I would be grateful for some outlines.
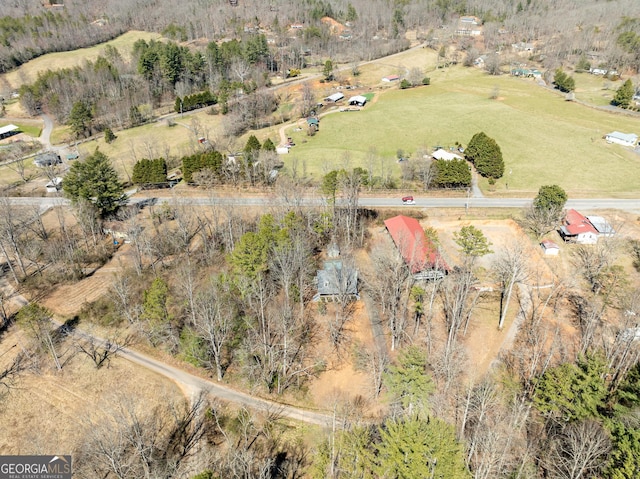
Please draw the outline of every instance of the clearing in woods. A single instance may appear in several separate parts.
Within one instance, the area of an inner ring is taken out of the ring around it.
[[[141,39],[147,41],[154,40],[159,41],[163,38],[160,34],[140,31],[130,31],[110,41],[91,47],[65,52],[50,53],[36,58],[5,74],[0,75],[0,84],[6,82],[12,89],[17,90],[21,85],[33,82],[37,79],[38,73],[48,70],[56,70],[81,66],[87,61],[95,61],[98,56],[104,53],[104,48],[108,45],[115,47],[125,60],[129,60],[135,42]]]

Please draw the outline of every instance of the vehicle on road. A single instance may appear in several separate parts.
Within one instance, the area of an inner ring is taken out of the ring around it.
[[[415,201],[413,197],[414,196],[406,196],[402,198],[402,201],[404,205],[415,205]]]

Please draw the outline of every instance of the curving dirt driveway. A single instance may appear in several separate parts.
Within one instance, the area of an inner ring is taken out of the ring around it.
[[[253,396],[236,390],[232,388],[194,375],[139,352],[129,348],[125,348],[119,352],[119,356],[174,381],[191,399],[201,391],[205,391],[217,398],[257,410],[276,414],[280,416],[316,425],[327,426],[331,424],[333,417],[321,413],[303,409]],[[0,281],[0,290],[9,295],[15,307],[19,308],[30,303],[25,297],[16,292],[5,276]],[[91,335],[83,331],[75,329],[72,334],[84,338],[90,338],[99,343],[107,343],[105,339],[95,335]],[[59,326],[63,325],[53,320]]]
[[[39,117],[40,116],[44,122],[44,126],[38,139],[43,145],[43,149],[48,150],[52,149],[52,145],[50,141],[50,136],[52,132],[54,127],[54,123],[52,119],[48,115],[44,113],[40,113]]]

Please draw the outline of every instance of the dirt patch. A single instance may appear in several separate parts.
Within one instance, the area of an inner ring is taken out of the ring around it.
[[[317,315],[323,337],[318,346],[318,350],[326,360],[329,369],[309,386],[309,395],[317,405],[330,405],[338,401],[351,401],[359,397],[370,398],[371,386],[371,380],[365,372],[357,370],[354,364],[354,347],[373,348],[374,343],[368,316],[363,301],[357,301],[354,305],[353,315],[346,325],[346,339],[339,352],[334,347],[329,339],[328,326],[328,320],[334,313],[334,305],[328,303],[326,315]]]

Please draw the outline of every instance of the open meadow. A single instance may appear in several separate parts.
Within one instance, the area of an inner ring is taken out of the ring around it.
[[[502,150],[505,162],[505,176],[494,186],[497,192],[505,192],[507,182],[510,194],[532,194],[543,184],[559,183],[572,197],[605,196],[622,197],[640,192],[640,156],[629,149],[605,143],[603,136],[610,131],[640,132],[640,117],[601,110],[566,101],[563,95],[537,84],[532,80],[503,76],[490,76],[479,70],[459,67],[430,71],[431,85],[412,89],[373,90],[379,98],[359,111],[341,112],[327,115],[322,119],[319,133],[309,138],[304,130],[290,135],[297,144],[285,159],[285,164],[296,158],[305,162],[309,172],[318,177],[328,168],[340,168],[344,162],[344,152],[348,150],[351,166],[365,166],[366,153],[374,147],[379,155],[394,159],[398,148],[409,154],[423,147],[430,148],[436,145],[451,146],[458,142],[465,145],[476,132],[483,131],[497,141]]]

